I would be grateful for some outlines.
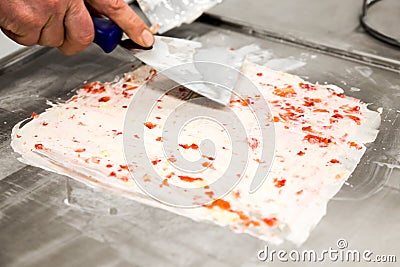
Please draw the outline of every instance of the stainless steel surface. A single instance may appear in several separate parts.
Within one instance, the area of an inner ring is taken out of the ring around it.
[[[266,34],[309,44],[309,45],[330,50],[340,50],[348,52],[355,56],[374,62],[385,60],[400,66],[400,53],[399,49],[383,43],[366,34],[359,26],[358,18],[361,13],[362,1],[334,0],[321,1],[317,0],[301,0],[297,1],[285,0],[278,1],[272,0],[250,0],[246,1],[238,0],[226,0],[221,4],[206,12],[228,22],[233,22]],[[385,18],[392,22],[385,24],[385,32],[399,34],[399,5],[397,0],[383,0],[380,9],[381,19]]]
[[[120,50],[106,56],[96,47],[92,46],[80,55],[67,57],[52,49],[44,49],[23,57],[24,61],[15,60],[0,71],[0,124],[3,124],[0,133],[0,266],[259,266],[280,266],[279,261],[271,265],[257,261],[257,251],[264,248],[264,242],[244,234],[235,234],[227,229],[191,220],[137,203],[109,193],[96,191],[65,177],[19,163],[9,147],[11,127],[34,112],[38,113],[46,109],[45,100],[68,99],[72,90],[87,80],[111,81],[115,75],[124,73],[140,63],[129,62]],[[326,82],[342,86],[348,94],[373,104],[370,108],[382,107],[384,119],[378,139],[369,149],[370,158],[364,158],[357,175],[351,178],[350,182],[354,187],[347,186],[340,192],[342,200],[336,199],[329,203],[327,216],[316,226],[309,239],[300,249],[327,249],[335,246],[338,238],[347,238],[350,248],[368,249],[377,254],[395,254],[400,259],[400,223],[400,175],[397,168],[400,151],[398,141],[399,128],[397,116],[400,109],[400,73],[355,61],[351,61],[302,47],[236,33],[196,23],[169,33],[174,36],[191,37],[205,35],[217,44],[229,44],[234,48],[250,43],[255,43],[272,52],[274,58],[289,58],[305,62],[305,65],[291,71],[312,81]],[[378,166],[375,161],[394,164],[396,168],[389,165]],[[280,248],[293,249],[292,244],[283,244]],[[365,266],[365,263],[355,263],[350,266]]]

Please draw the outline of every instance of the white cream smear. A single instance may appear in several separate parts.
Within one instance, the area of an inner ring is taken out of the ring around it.
[[[158,32],[163,33],[175,27],[179,26],[183,23],[191,23],[199,17],[200,17],[203,12],[222,2],[222,0],[138,0],[139,5],[144,13],[148,18],[152,24],[159,24],[160,27]]]
[[[21,127],[22,122],[13,127],[11,147],[21,155],[22,162],[71,177],[93,187],[110,190],[138,201],[200,221],[206,221],[229,227],[236,232],[245,232],[263,240],[277,244],[287,240],[299,245],[307,239],[311,231],[325,214],[328,201],[336,194],[356,167],[366,149],[364,144],[375,140],[380,122],[380,115],[370,110],[357,99],[345,96],[339,87],[311,84],[294,75],[271,70],[262,66],[247,62],[242,66],[242,72],[255,84],[270,107],[272,114],[267,114],[275,127],[276,141],[275,159],[263,185],[253,195],[248,192],[251,178],[259,163],[257,159],[261,143],[256,134],[252,135],[251,101],[245,102],[233,97],[229,108],[241,115],[241,121],[250,132],[248,140],[243,139],[254,153],[250,157],[244,178],[230,193],[220,200],[213,199],[213,192],[207,190],[207,184],[217,179],[224,171],[230,159],[230,145],[228,136],[218,127],[199,122],[186,127],[178,148],[184,157],[195,159],[199,157],[197,147],[204,136],[213,136],[217,145],[215,158],[205,157],[207,171],[201,177],[186,177],[171,165],[171,160],[162,157],[162,124],[175,107],[185,101],[175,97],[166,95],[155,112],[149,115],[148,121],[143,121],[146,136],[133,138],[143,138],[149,159],[159,174],[166,179],[159,182],[162,189],[170,183],[205,187],[204,193],[208,195],[213,204],[195,208],[185,209],[164,205],[149,197],[140,190],[130,175],[123,155],[123,128],[127,107],[140,86],[153,72],[146,65],[112,83],[93,83],[80,90],[66,103],[54,105],[41,114],[33,114],[33,119]],[[183,97],[191,92],[187,90],[177,92]]]

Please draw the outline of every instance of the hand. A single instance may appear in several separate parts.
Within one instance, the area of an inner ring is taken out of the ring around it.
[[[138,44],[144,47],[149,47],[153,45],[154,41],[153,33],[157,31],[157,25],[154,25],[155,28],[149,29],[146,25],[134,11],[122,0],[86,0],[86,3],[98,13],[106,16],[119,26],[129,37],[131,39]]]
[[[85,48],[93,41],[94,35],[93,23],[83,0],[10,0],[8,1],[0,1],[0,26],[2,30],[8,37],[21,44],[30,46],[35,44],[56,47],[66,54],[74,54],[80,52]],[[151,46],[154,40],[152,34],[144,23],[123,0],[92,0],[88,2],[96,11],[109,17],[121,27],[128,35],[133,40],[143,46]]]

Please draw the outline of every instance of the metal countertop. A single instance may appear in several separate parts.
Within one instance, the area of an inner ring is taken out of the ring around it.
[[[321,1],[317,0],[300,0],[296,1],[286,0],[249,0],[245,1],[237,0],[226,0],[206,13],[227,22],[247,26],[251,29],[273,36],[282,37],[299,42],[307,43],[312,46],[340,52],[346,52],[353,56],[362,57],[366,60],[377,61],[386,60],[394,64],[400,65],[400,56],[399,49],[381,42],[365,33],[359,24],[359,17],[362,7],[362,1],[332,0]],[[379,19],[374,18],[373,22],[387,33],[399,38],[398,26],[400,22],[400,2],[396,0],[385,0],[380,3],[378,8],[373,11]]]
[[[9,145],[11,128],[18,122],[33,113],[44,111],[46,98],[54,101],[68,99],[85,80],[111,81],[114,77],[138,66],[139,62],[128,58],[119,50],[105,56],[96,46],[92,46],[77,56],[67,57],[52,48],[31,48],[22,53],[3,60],[0,70],[0,169],[0,266],[259,266],[268,265],[257,260],[257,252],[265,246],[264,242],[244,234],[236,234],[228,229],[213,225],[197,222],[108,193],[91,189],[69,178],[19,163]],[[315,228],[307,242],[300,249],[326,249],[333,246],[339,238],[346,238],[352,248],[369,249],[378,254],[396,254],[400,259],[400,204],[399,169],[373,164],[374,160],[398,165],[400,123],[397,112],[400,108],[400,72],[348,59],[297,44],[293,45],[265,37],[255,37],[225,30],[223,24],[218,27],[196,23],[170,32],[169,36],[194,37],[206,34],[212,40],[219,40],[220,36],[234,47],[250,43],[256,43],[272,52],[275,58],[289,57],[306,62],[304,66],[291,71],[312,81],[322,81],[342,86],[348,94],[373,104],[372,108],[384,107],[383,122],[378,140],[369,147],[368,155],[356,170],[356,175],[348,181],[355,187],[345,186],[336,199],[329,202],[327,214]],[[278,248],[293,249],[293,245],[285,244]],[[279,266],[283,263],[276,262],[268,266]],[[362,91],[350,90],[356,87]],[[363,176],[368,183],[362,183]],[[366,266],[362,263],[354,266]],[[382,51],[387,48],[382,44]]]

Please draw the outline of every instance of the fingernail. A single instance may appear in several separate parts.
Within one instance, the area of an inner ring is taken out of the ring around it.
[[[158,31],[160,27],[160,24],[156,23],[157,24],[153,24],[150,28],[151,33],[156,34]]]
[[[154,37],[153,36],[149,30],[145,29],[142,33],[141,37],[145,45],[149,47],[153,45],[154,41]]]

